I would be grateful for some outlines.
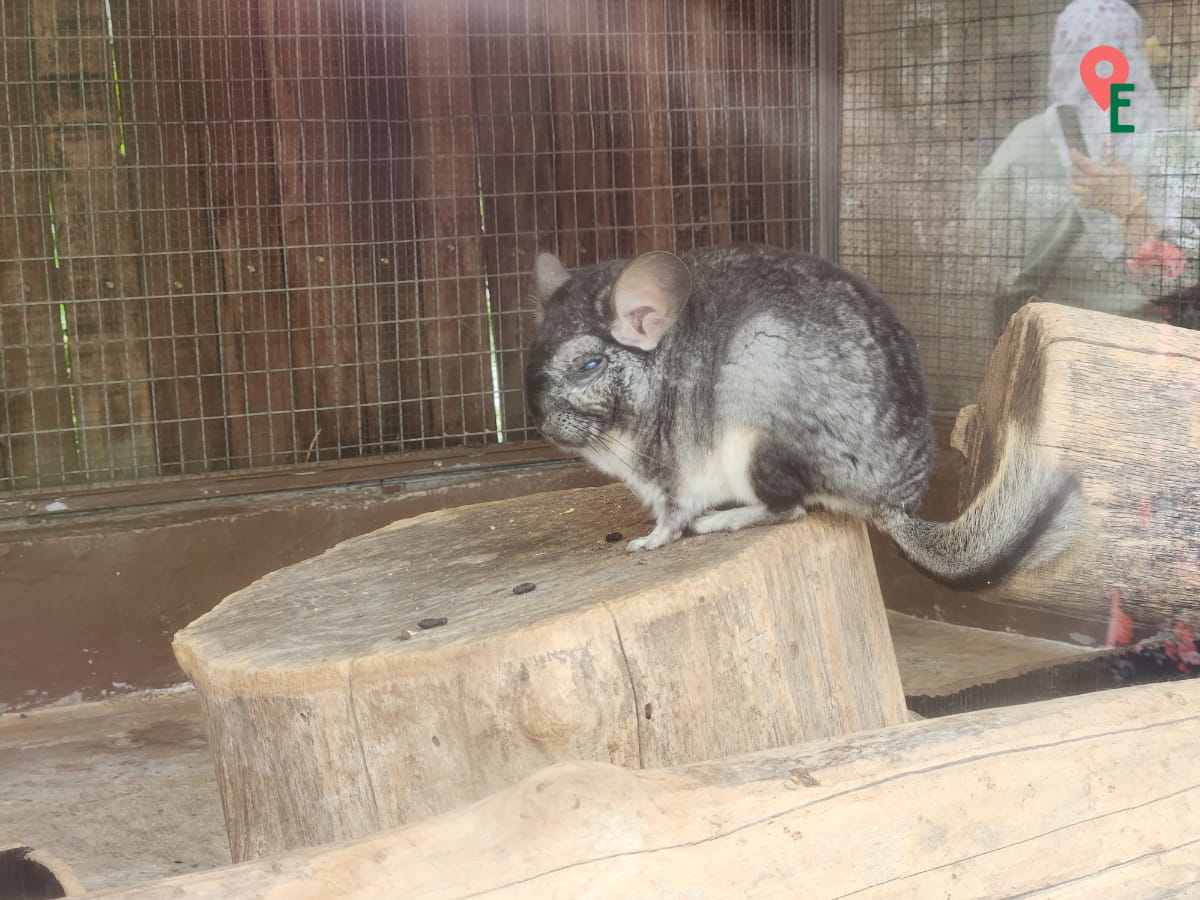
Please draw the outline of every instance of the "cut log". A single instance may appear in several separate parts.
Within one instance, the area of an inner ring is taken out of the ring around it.
[[[977,405],[962,411],[951,442],[967,456],[960,501],[971,498],[989,479],[1009,422],[1030,430],[1037,445],[1078,474],[1092,513],[1090,526],[1062,567],[1005,586],[1004,595],[1020,603],[1103,623],[1123,613],[1151,631],[1166,628],[1181,619],[1196,622],[1200,608],[1200,360],[1200,333],[1047,303],[1025,305],[1010,322],[990,360]]]
[[[1200,682],[1190,681],[1121,690],[949,717],[734,759],[667,770],[636,772],[596,763],[561,763],[475,805],[384,835],[334,848],[298,851],[263,861],[97,895],[112,900],[214,900],[225,897],[348,900],[395,896],[440,900],[465,897],[516,898],[705,897],[861,898],[865,900],[1007,897],[1054,899],[1191,897],[1200,874],[1200,790],[1195,773],[1195,748],[1200,742]]]
[[[638,768],[674,765],[903,722],[907,713],[865,528],[855,520],[822,514],[782,526],[690,538],[650,553],[628,554],[612,532],[626,539],[646,533],[652,525],[624,487],[606,487],[551,493],[427,514],[342,543],[319,557],[276,572],[233,595],[176,636],[175,654],[201,694],[235,861],[392,828],[481,798],[553,762],[576,758]]]

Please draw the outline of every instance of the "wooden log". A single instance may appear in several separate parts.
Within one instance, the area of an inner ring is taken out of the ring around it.
[[[42,900],[48,898],[75,896],[85,893],[84,887],[70,867],[46,851],[19,844],[0,845],[0,896],[8,900]]]
[[[581,759],[641,768],[681,764],[905,721],[906,708],[864,526],[853,520],[820,514],[790,525],[688,539],[653,553],[627,554],[622,541],[605,541],[613,531],[627,539],[650,530],[651,522],[624,488],[614,486],[550,493],[426,514],[342,543],[323,555],[272,574],[232,596],[176,636],[175,655],[202,695],[234,860],[373,833],[472,802],[558,760]],[[444,621],[443,627],[419,628],[421,620]]]
[[[960,500],[970,497],[988,481],[1009,422],[1027,428],[1046,453],[1077,472],[1095,520],[1064,567],[1005,587],[1005,595],[1023,604],[1100,622],[1107,621],[1118,605],[1137,624],[1153,632],[1184,618],[1194,620],[1200,604],[1200,554],[1195,537],[1200,531],[1200,333],[1048,303],[1028,304],[1012,318],[990,361],[977,404],[961,413],[951,442],[967,455]]]
[[[340,900],[399,895],[435,900],[466,898],[748,897],[859,898],[865,900],[946,897],[1098,898],[1191,896],[1200,873],[1200,805],[1193,757],[1200,735],[1200,681],[1139,687],[948,717],[712,763],[640,773],[595,763],[558,764],[478,804],[387,834],[333,848],[300,851],[261,861],[94,896],[130,900],[198,900],[224,897]]]

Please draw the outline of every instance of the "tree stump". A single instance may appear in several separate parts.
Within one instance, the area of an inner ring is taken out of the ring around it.
[[[361,900],[397,896],[426,900],[701,897],[716,900],[801,897],[805,900],[1016,897],[1062,900],[1195,898],[1200,871],[1200,803],[1196,802],[1195,748],[1200,740],[1200,681],[1137,687],[960,715],[670,770],[638,772],[595,763],[559,763],[478,804],[392,832],[336,847],[297,850],[275,858],[113,891],[110,900],[271,900]]]
[[[1007,425],[1012,421],[1030,430],[1047,454],[1078,473],[1094,519],[1062,567],[1005,586],[1004,595],[1020,603],[1113,625],[1126,613],[1136,624],[1158,629],[1181,619],[1195,620],[1200,601],[1200,352],[1200,333],[1045,302],[1025,305],[1010,322],[990,360],[977,405],[962,411],[951,442],[967,456],[960,499],[964,502],[989,480]]]
[[[550,493],[426,514],[342,543],[320,556],[269,575],[232,596],[175,636],[174,652],[202,698],[235,861],[372,833],[474,801],[554,762],[575,758],[636,768],[675,765],[902,722],[907,715],[865,528],[856,520],[821,514],[787,525],[690,538],[651,553],[627,554],[623,542],[648,531],[652,524],[624,487],[605,487]]]

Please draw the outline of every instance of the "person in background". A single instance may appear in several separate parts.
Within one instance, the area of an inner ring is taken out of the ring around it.
[[[1057,18],[1051,48],[1047,109],[1017,125],[999,147],[981,175],[973,209],[980,258],[991,261],[988,289],[995,295],[995,331],[998,335],[1013,312],[1030,299],[1043,299],[1129,316],[1157,318],[1149,300],[1177,287],[1185,276],[1186,243],[1195,241],[1194,229],[1181,219],[1176,198],[1155,161],[1155,146],[1169,119],[1151,73],[1140,15],[1124,0],[1074,0]],[[1131,67],[1126,81],[1135,85],[1131,106],[1121,110],[1121,122],[1134,125],[1134,133],[1112,133],[1109,114],[1093,100],[1079,74],[1084,53],[1103,44],[1121,50]],[[1072,137],[1071,112],[1078,123],[1078,137]]]
[[[1172,116],[1171,126],[1161,147],[1160,160],[1170,179],[1169,183],[1183,219],[1194,225],[1200,221],[1200,76],[1191,83],[1186,100]],[[1200,285],[1196,282],[1200,274],[1200,242],[1185,238],[1180,242],[1189,255],[1187,273],[1183,285],[1156,298],[1152,303],[1166,322],[1185,328],[1200,330]]]

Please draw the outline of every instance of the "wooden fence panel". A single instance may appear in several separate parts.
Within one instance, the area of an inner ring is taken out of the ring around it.
[[[555,193],[557,204],[557,252],[564,263],[571,268],[613,258],[616,254],[612,161],[611,114],[607,95],[605,74],[614,70],[617,59],[611,48],[613,39],[606,31],[605,4],[595,0],[549,5],[550,26],[551,96],[555,142]]]
[[[617,256],[629,257],[655,249],[674,250],[673,189],[671,174],[671,138],[667,99],[666,23],[663,0],[643,0],[629,5],[613,4],[608,7],[608,42],[615,55],[612,59],[623,76],[611,80],[609,103],[613,141],[615,212],[621,227],[617,230]]]
[[[218,313],[228,428],[230,466],[240,468],[295,462],[297,440],[292,411],[296,405],[291,374],[290,305],[281,246],[280,199],[275,163],[274,107],[270,91],[264,36],[256,7],[228,2],[194,3],[189,0],[175,0],[176,19],[185,42],[186,78],[203,87],[202,121],[205,131],[204,153],[208,163],[207,207],[210,211],[215,246],[220,258],[221,291]]]
[[[712,4],[668,4],[667,19],[671,39],[668,45],[671,78],[669,100],[672,113],[672,180],[676,188],[674,215],[676,245],[682,249],[731,241],[730,212],[728,101],[726,87],[723,21]]]
[[[274,117],[274,159],[280,194],[280,225],[288,292],[294,400],[294,429],[306,454],[299,461],[353,455],[359,441],[357,320],[354,258],[350,230],[348,158],[344,98],[347,63],[345,57],[343,9],[347,4],[336,2],[303,3],[298,0],[259,0],[258,4]]]
[[[177,27],[175,0],[143,0],[126,11],[124,38],[115,44],[121,61],[118,81],[124,101],[123,121],[131,197],[134,209],[142,295],[145,300],[150,371],[159,475],[169,475],[218,470],[229,466],[219,326],[220,259],[215,249],[208,210],[202,91],[197,81],[185,79],[186,47]]]
[[[78,478],[79,462],[72,422],[66,351],[60,322],[50,218],[43,185],[41,131],[37,126],[37,86],[34,79],[32,1],[7,0],[0,7],[0,74],[3,78],[3,101],[0,116],[5,138],[0,144],[0,388],[3,404],[0,441],[0,489],[22,489],[61,485]]]
[[[412,0],[406,4],[406,41],[415,187],[417,196],[422,352],[428,362],[435,417],[426,436],[428,446],[481,443],[486,432],[495,428],[490,399],[489,323],[487,318],[476,159],[477,148],[471,96],[468,15],[471,0]]]
[[[800,141],[788,137],[799,134],[802,109],[799,100],[793,60],[797,49],[796,4],[780,4],[771,0],[755,0],[752,27],[754,38],[754,90],[750,107],[758,110],[757,125],[763,160],[761,182],[764,230],[763,241],[777,246],[790,244],[794,238],[794,230],[791,226],[796,196],[794,185],[799,175]]]
[[[532,308],[527,301],[532,270],[538,251],[556,249],[558,241],[555,199],[554,135],[550,93],[551,71],[546,4],[532,0],[511,0],[506,4],[473,4],[469,11],[473,92],[478,129],[479,168],[484,220],[483,244],[495,335],[502,419],[506,440],[521,440],[536,437],[525,419],[523,380],[523,350],[532,338]]]
[[[82,472],[92,481],[157,475],[145,316],[139,270],[133,255],[136,244],[136,223],[128,185],[119,93],[115,89],[111,41],[104,0],[73,0],[32,5],[33,71],[46,191],[55,237],[56,288],[64,313],[75,430]]]
[[[359,393],[363,453],[420,447],[420,438],[432,417],[427,367],[419,351],[415,195],[411,158],[412,148],[405,80],[406,68],[403,3],[347,4],[342,50],[346,79],[344,101],[348,127],[347,136],[351,242],[357,290]]]

